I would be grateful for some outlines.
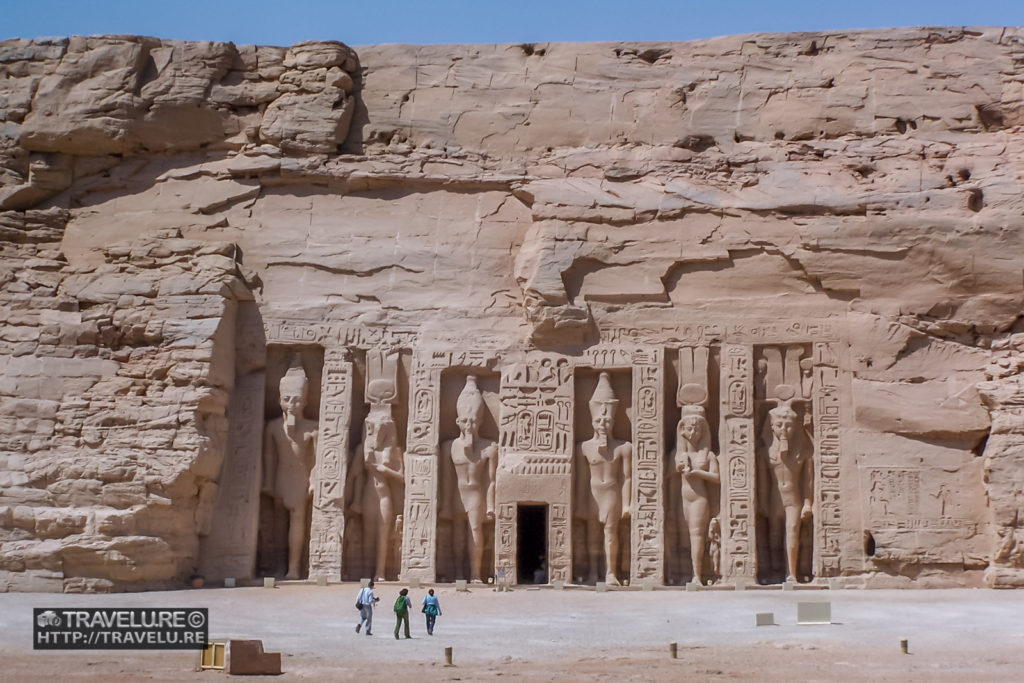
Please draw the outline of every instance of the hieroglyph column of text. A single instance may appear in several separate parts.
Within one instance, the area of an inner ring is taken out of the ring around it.
[[[721,395],[720,467],[722,482],[721,526],[722,536],[722,571],[724,579],[753,581],[756,577],[755,482],[756,473],[753,380],[753,347],[746,345],[726,344],[722,346]]]
[[[837,351],[835,343],[820,342],[814,345],[814,386],[813,401],[814,411],[815,505],[814,573],[816,577],[837,576],[841,570],[841,490],[840,485],[841,401]]]
[[[664,564],[663,559],[664,537],[663,469],[664,453],[664,365],[663,350],[656,347],[637,348],[633,353],[632,378],[634,415],[633,428],[633,453],[632,476],[633,481],[631,574],[631,581],[651,581],[657,584],[664,584]]]
[[[411,375],[409,425],[405,458],[406,488],[403,530],[401,579],[417,578],[423,581],[434,581],[436,573],[436,543],[438,472],[440,392],[442,370],[450,365],[448,354],[419,351],[414,354]]]
[[[341,580],[344,521],[344,493],[348,458],[352,400],[352,364],[348,358],[347,348],[327,348],[325,358],[322,379],[321,406],[315,467],[312,473],[313,497],[309,552],[309,576],[326,576],[333,580]]]

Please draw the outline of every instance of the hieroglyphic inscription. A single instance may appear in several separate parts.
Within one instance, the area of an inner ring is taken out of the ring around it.
[[[813,403],[815,435],[815,523],[814,564],[815,575],[825,577],[838,575],[841,570],[841,506],[840,467],[841,401],[835,344],[817,343],[814,347],[814,398]]]
[[[261,448],[265,378],[264,371],[256,371],[236,378],[235,387],[230,400],[229,411],[230,421],[227,449],[221,469],[210,534],[202,540],[200,573],[209,580],[222,579],[228,577],[248,578],[253,575],[256,559],[261,471]]]
[[[496,579],[497,583],[510,583],[514,581],[514,574],[516,566],[517,539],[517,530],[516,507],[515,503],[502,503],[497,506],[498,510],[496,523],[495,542],[495,559]]]
[[[437,476],[439,401],[442,370],[449,364],[449,354],[442,354],[437,357],[428,352],[414,353],[410,382],[411,405],[405,460],[406,488],[402,548],[402,579],[417,578],[427,581],[435,580],[435,536],[437,508],[436,504],[438,485]]]
[[[266,317],[263,322],[267,343],[282,344],[315,344],[330,348],[407,348],[415,343],[419,335],[418,330],[387,327],[356,326],[337,323],[311,322],[298,322]]]
[[[545,355],[524,363],[514,363],[503,369],[501,388],[501,414],[499,428],[499,445],[502,451],[514,451],[526,454],[520,463],[526,468],[516,474],[530,474],[529,465],[534,459],[531,454],[538,455],[537,462],[546,466],[563,462],[568,466],[572,453],[572,372],[564,358],[557,360]]]
[[[602,327],[599,331],[601,343],[625,345],[636,344],[660,344],[691,343],[706,344],[715,342],[738,343],[775,343],[797,341],[834,341],[840,334],[837,326],[833,321],[797,320],[777,320],[748,320],[716,323],[698,322],[678,322],[646,327]]]
[[[723,470],[725,474],[722,490],[722,571],[727,578],[754,578],[756,574],[756,544],[754,522],[754,477],[755,457],[753,385],[753,348],[746,345],[727,344],[722,346],[722,430],[721,435]]]
[[[560,503],[550,505],[548,553],[548,582],[558,581],[569,582],[571,566],[569,520],[568,505]]]
[[[662,481],[664,453],[663,397],[664,369],[662,348],[637,348],[633,353],[633,403],[634,409],[633,432],[634,453],[633,462],[633,482],[631,580],[649,579],[659,584],[664,582],[663,546],[664,513],[662,497],[663,485]]]
[[[323,576],[340,580],[344,529],[344,487],[347,471],[352,394],[352,364],[348,358],[348,350],[341,348],[327,348],[325,358],[322,379],[321,404],[316,462],[312,475],[314,489],[309,551],[309,576]]]

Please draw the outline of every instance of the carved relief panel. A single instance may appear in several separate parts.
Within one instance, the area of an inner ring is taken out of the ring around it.
[[[502,367],[500,394],[499,455],[496,482],[495,572],[498,581],[532,581],[541,576],[550,581],[570,582],[570,554],[572,531],[569,525],[571,487],[571,462],[573,450],[573,375],[568,360],[557,355],[536,352],[523,355]],[[546,557],[524,556],[525,548],[520,547],[518,522],[523,506],[532,507],[545,506],[546,526],[530,533],[543,533],[546,541]]]

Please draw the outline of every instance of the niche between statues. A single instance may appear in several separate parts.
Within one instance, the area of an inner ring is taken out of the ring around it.
[[[623,515],[630,505],[632,494],[632,369],[600,370],[580,367],[574,374],[574,438],[572,514],[572,574],[577,583],[593,584],[600,580],[613,585],[629,582],[630,574],[630,519]]]
[[[377,580],[397,580],[401,569],[401,548],[405,492],[404,458],[409,410],[409,383],[411,351],[353,350],[352,408],[349,441],[351,446],[347,465],[345,487],[345,531],[343,540],[342,579],[348,582],[371,577]]]
[[[436,567],[439,582],[448,582],[460,579],[485,582],[494,576],[494,526],[495,500],[494,482],[497,463],[499,434],[496,416],[500,413],[500,374],[479,369],[453,368],[443,371],[441,378],[439,424],[438,502]]]
[[[667,585],[682,585],[695,580],[705,583],[719,581],[721,577],[721,475],[716,483],[711,475],[720,471],[722,461],[719,437],[721,352],[719,346],[711,346],[696,354],[692,350],[680,349],[680,353],[667,353],[666,386],[675,389],[666,392],[664,409],[665,421],[665,581]],[[702,417],[704,422],[698,426],[704,432],[697,438],[687,440],[680,432],[694,429],[693,423],[699,423]],[[693,473],[685,481],[683,472],[688,466]],[[695,567],[694,547],[701,557]]]
[[[308,554],[311,513],[310,474],[315,464],[317,427],[320,410],[320,391],[324,359],[323,348],[316,346],[268,345],[267,350],[266,383],[264,395],[261,483],[256,562],[257,576],[300,578],[308,577]]]

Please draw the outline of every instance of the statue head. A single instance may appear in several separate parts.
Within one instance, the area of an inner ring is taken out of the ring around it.
[[[384,404],[387,409],[382,411],[374,405],[364,422],[364,444],[374,450],[378,450],[395,445],[397,435],[394,420],[390,412],[390,404]]]
[[[476,384],[477,379],[473,374],[466,377],[465,385],[457,400],[456,407],[457,416],[456,423],[460,429],[461,437],[472,439],[477,437],[483,412],[484,404],[483,397]]]
[[[614,421],[614,417],[618,402],[611,385],[608,372],[601,372],[599,378],[597,386],[589,403],[595,436],[601,446],[606,445],[611,437]]]
[[[710,430],[705,415],[704,407],[698,405],[685,405],[682,410],[682,416],[677,427],[677,438],[688,443],[695,451],[710,448]]]
[[[798,424],[798,414],[787,404],[783,403],[769,411],[769,418],[773,438],[777,442],[780,453],[788,453],[791,441],[795,440]]]
[[[295,425],[302,416],[306,401],[307,378],[303,367],[298,362],[294,361],[279,383],[280,402],[286,425],[290,427]]]

